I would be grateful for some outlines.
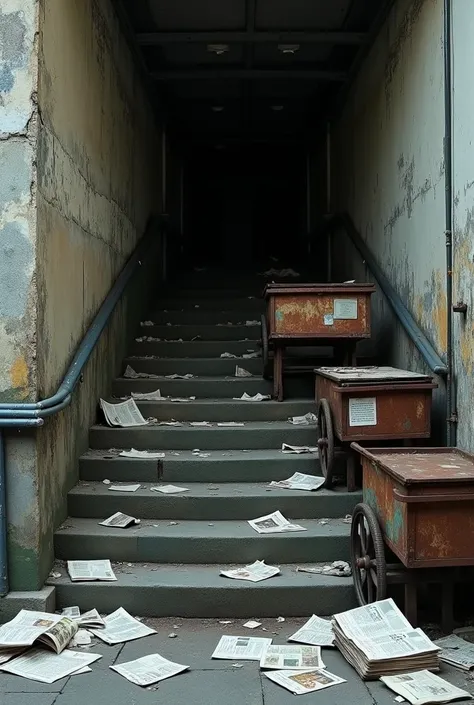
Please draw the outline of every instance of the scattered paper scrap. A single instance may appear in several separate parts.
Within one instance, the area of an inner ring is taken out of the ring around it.
[[[271,639],[267,638],[236,636],[222,636],[211,658],[222,659],[228,659],[232,660],[236,659],[245,660],[259,661],[267,647],[272,643]]]
[[[262,353],[259,351],[250,351],[242,355],[242,358],[245,359],[253,359],[261,357]]]
[[[173,374],[167,375],[165,377],[168,379],[190,379],[194,377],[194,375],[190,373],[184,375],[176,374],[177,373]]]
[[[280,569],[275,566],[267,566],[264,561],[257,560],[252,564],[235,569],[227,570],[221,570],[219,575],[238,580],[244,580],[252,582],[258,582],[275,576],[280,574]]]
[[[338,560],[329,565],[312,567],[306,566],[297,567],[297,572],[303,572],[317,574],[329,575],[337,577],[349,577],[352,573],[350,565],[345,561]]]
[[[149,488],[153,491],[159,492],[165,494],[177,494],[189,491],[189,488],[183,487],[179,487],[171,484],[167,484],[169,485],[156,486]]]
[[[104,526],[118,528],[126,528],[132,525],[136,525],[140,523],[140,520],[134,517],[124,514],[120,512],[117,512],[98,524]]]
[[[237,365],[236,364],[235,373],[235,377],[253,377],[252,373],[241,367]]]
[[[263,534],[274,533],[294,532],[299,531],[306,531],[307,529],[299,525],[290,523],[281,513],[279,509],[271,514],[260,517],[254,520],[249,520],[248,522],[251,527],[256,531]]]
[[[271,672],[266,672],[265,676],[274,682],[290,691],[295,695],[300,695],[317,691],[327,688],[331,686],[346,682],[345,680],[323,669],[314,669],[312,670],[283,670]]]
[[[241,422],[234,422],[230,421],[232,422],[221,422],[217,423],[217,426],[220,427],[240,427],[245,425],[245,423]]]
[[[326,478],[322,477],[309,475],[297,472],[286,480],[278,481],[272,481],[268,487],[291,490],[295,490],[314,491],[318,489],[324,484]]]
[[[245,326],[257,326],[261,325],[261,322],[258,320],[246,320],[245,322]]]
[[[145,320],[147,321],[142,321],[140,324],[140,326],[145,327],[149,327],[155,325],[155,323],[154,322],[150,320]]]
[[[160,459],[165,458],[165,453],[163,452],[143,450],[137,450],[133,448],[129,451],[124,450],[120,452],[120,456],[123,457],[138,459]]]
[[[91,644],[92,642],[91,634],[87,630],[83,629],[79,629],[72,639],[69,643],[68,648],[73,648],[81,646],[86,646]]]
[[[228,625],[233,624],[233,620],[219,620],[219,624],[226,625]]]
[[[176,421],[177,420],[173,420],[169,421],[165,421],[159,422],[160,423],[157,425],[162,425],[175,427],[178,426],[183,426],[182,422]]]
[[[256,393],[256,394],[252,396],[245,392],[244,392],[242,396],[238,398],[233,398],[233,400],[241,400],[245,401],[258,402],[271,400],[271,396],[269,395],[264,395],[260,393]]]
[[[129,662],[112,665],[111,668],[131,682],[143,687],[151,685],[178,674],[188,669],[190,667],[169,661],[158,654],[151,654]]]
[[[408,673],[389,676],[381,676],[380,680],[389,688],[414,705],[426,705],[429,703],[447,703],[454,700],[465,699],[471,699],[471,694],[450,683],[433,673],[427,670],[423,670],[413,673]]]
[[[250,620],[243,624],[243,627],[251,629],[254,629],[259,627],[263,624],[262,623],[252,620]]]
[[[296,632],[292,636],[288,637],[288,641],[292,641],[306,644],[329,647],[334,646],[334,634],[331,621],[323,619],[313,614],[312,617]]]
[[[191,427],[192,426],[199,427],[212,427],[212,424],[208,421],[193,421],[195,422],[190,422]]]
[[[167,397],[162,397],[160,389],[150,392],[146,392],[142,393],[132,392],[131,395],[132,399],[139,401],[165,401]]]
[[[127,485],[110,485],[108,489],[111,491],[126,492],[134,492],[138,490],[141,486],[140,484],[129,484]]]
[[[149,627],[148,627],[130,615],[127,611],[119,607],[116,611],[104,618],[105,627],[100,630],[90,629],[92,633],[106,643],[111,645],[133,640],[147,636],[157,632]]]
[[[289,454],[317,453],[318,451],[318,447],[302,446],[296,446],[284,443],[282,445],[282,453]]]
[[[325,667],[321,657],[321,648],[317,646],[277,645],[271,644],[262,656],[260,663],[260,668],[265,669],[290,669],[295,670],[316,668],[320,669]]]
[[[281,617],[277,617],[277,622],[282,623],[286,621],[284,617],[280,616]]]
[[[295,425],[308,425],[317,422],[317,418],[315,414],[311,412],[309,412],[302,416],[295,416],[288,418],[289,422]]]
[[[228,352],[223,352],[225,353],[221,353],[220,358],[224,358],[229,359],[237,358],[238,356],[232,353]]]
[[[105,626],[105,622],[99,614],[96,609],[92,609],[86,612],[81,615],[79,607],[75,606],[63,608],[61,616],[66,616],[73,620],[78,622],[81,627],[88,628],[92,627],[95,628],[100,628]]]
[[[196,396],[190,396],[188,397],[172,397],[168,400],[172,402],[183,403],[188,402],[196,400]]]
[[[0,666],[0,670],[31,680],[49,684],[75,673],[101,658],[101,654],[82,653],[68,650],[66,650],[59,654],[52,653],[39,649],[32,649],[26,653]]]
[[[109,560],[75,560],[71,561],[67,561],[67,569],[72,582],[97,581],[116,581],[117,579],[113,571]]]
[[[148,422],[144,419],[133,399],[122,402],[116,404],[112,404],[100,398],[100,404],[107,422],[110,426],[129,427],[147,425]]]

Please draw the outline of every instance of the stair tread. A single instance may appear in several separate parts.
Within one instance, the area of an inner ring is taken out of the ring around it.
[[[95,424],[91,427],[93,431],[109,431],[117,434],[124,431],[131,431],[142,434],[152,434],[178,432],[192,434],[199,433],[200,435],[208,433],[213,433],[217,434],[231,430],[236,433],[268,431],[269,430],[286,432],[317,431],[317,423],[312,423],[304,425],[296,425],[284,420],[277,420],[275,421],[247,421],[243,422],[235,421],[235,423],[242,423],[242,426],[218,426],[218,422],[210,422],[212,426],[193,426],[189,424],[192,422],[182,421],[180,426],[170,426],[153,423],[145,425],[122,428],[123,427],[113,427],[103,424]]]

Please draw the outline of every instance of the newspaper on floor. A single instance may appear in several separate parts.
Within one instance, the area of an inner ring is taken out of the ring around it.
[[[281,489],[294,490],[315,491],[321,487],[325,482],[325,478],[296,472],[288,479],[280,481],[272,481],[268,487]]]
[[[146,425],[149,423],[143,418],[133,398],[116,404],[112,404],[100,398],[100,404],[107,422],[110,426],[127,427],[132,427]]]
[[[248,621],[242,625],[243,627],[251,629],[255,629],[263,625],[261,623],[254,620],[250,620]]]
[[[181,379],[185,380],[186,379],[190,379],[194,378],[194,375],[190,373],[183,375],[178,374],[174,373],[175,374],[166,375],[164,376],[168,379]]]
[[[78,630],[78,626],[75,621],[66,616],[27,610],[21,610],[14,619],[0,627],[0,649],[9,649],[30,646],[36,643],[40,643],[58,653],[64,650],[71,639]]]
[[[261,657],[268,646],[272,643],[272,639],[266,638],[239,636],[222,636],[211,658],[219,659],[260,661]]]
[[[105,622],[96,609],[92,609],[82,614],[81,614],[79,606],[74,606],[70,607],[67,607],[62,610],[61,616],[66,616],[73,620],[78,622],[80,626],[87,628],[89,627],[100,628],[105,626]]]
[[[107,488],[112,491],[123,492],[135,492],[142,486],[139,484],[131,484],[125,485],[111,485]]]
[[[296,446],[285,443],[282,443],[282,453],[287,454],[295,454],[314,453],[318,452],[318,447],[302,446]]]
[[[321,668],[326,668],[321,657],[321,650],[319,646],[278,645],[271,644],[262,656],[260,663],[260,669],[288,669],[293,670]]]
[[[314,574],[320,574],[338,577],[350,577],[352,573],[351,565],[347,562],[338,560],[333,562],[332,564],[321,566],[297,566],[296,571]]]
[[[455,700],[468,699],[472,697],[470,693],[455,686],[427,670],[424,670],[414,673],[399,674],[394,676],[383,676],[379,679],[389,688],[414,705],[428,705],[432,703],[447,703]]]
[[[238,356],[232,353],[228,352],[225,352],[220,354],[220,358],[231,359],[237,358]]]
[[[265,673],[266,677],[296,695],[301,695],[321,690],[347,681],[323,669],[313,669],[311,670],[283,670]]]
[[[330,620],[323,619],[313,614],[312,617],[298,630],[294,634],[287,639],[289,641],[312,645],[330,647],[334,646],[334,634],[331,622]]]
[[[98,524],[109,527],[120,528],[126,528],[132,525],[136,525],[140,524],[140,520],[134,517],[124,514],[120,512],[117,512]]]
[[[235,373],[235,377],[253,377],[252,373],[241,367],[237,365],[236,364]]]
[[[176,675],[190,668],[184,665],[172,662],[164,658],[158,654],[151,654],[132,661],[120,664],[110,666],[110,668],[124,677],[131,682],[143,687],[151,685]]]
[[[38,681],[44,683],[50,684],[67,676],[76,673],[102,657],[101,654],[95,654],[66,650],[59,654],[55,654],[39,649],[32,649],[26,653],[0,666],[0,670],[31,680]]]
[[[271,395],[264,395],[260,393],[256,393],[256,394],[252,396],[245,392],[244,392],[242,396],[237,398],[235,397],[234,396],[233,400],[241,400],[245,401],[258,402],[271,400]]]
[[[165,453],[163,452],[143,450],[137,450],[133,448],[129,451],[125,450],[121,451],[119,455],[122,457],[137,459],[160,459],[165,458]]]
[[[141,638],[157,632],[138,621],[122,608],[118,608],[116,611],[104,618],[105,626],[102,630],[90,629],[92,633],[108,644],[112,645]]]
[[[439,648],[424,633],[421,629],[414,629],[391,599],[386,599],[342,613],[334,615],[333,626],[336,645],[346,659],[356,670],[363,679],[375,679],[381,676],[426,669],[439,669]]]
[[[6,663],[12,659],[22,654],[28,647],[13,647],[9,648],[2,648],[0,651],[0,664]]]
[[[141,393],[137,392],[132,392],[131,395],[132,399],[139,401],[165,401],[167,397],[162,397],[160,388],[154,391]]]
[[[307,529],[297,524],[293,524],[284,517],[279,510],[264,516],[248,521],[249,525],[256,531],[263,534],[302,531],[306,531]]]
[[[220,575],[237,580],[244,580],[252,582],[259,582],[280,574],[280,569],[275,566],[267,566],[264,561],[257,560],[252,564],[240,568],[220,571]]]
[[[169,485],[155,486],[149,488],[153,491],[159,492],[163,494],[177,494],[185,492],[190,491],[189,488],[183,487],[179,487],[171,484],[167,484]]]
[[[113,571],[109,560],[73,560],[67,562],[67,569],[72,582],[105,581],[116,581],[117,579]]]
[[[460,669],[468,671],[474,668],[474,644],[465,640],[454,634],[453,634],[435,641],[436,646],[441,647],[440,660]]]
[[[308,425],[317,422],[317,418],[315,414],[311,412],[309,412],[302,416],[297,416],[289,417],[288,421],[294,425]]]

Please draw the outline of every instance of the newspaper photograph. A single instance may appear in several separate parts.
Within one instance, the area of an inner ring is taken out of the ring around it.
[[[64,616],[68,617],[73,620],[80,619],[81,615],[79,606],[70,606],[72,607],[67,607],[62,610],[61,614],[62,618]]]
[[[442,661],[460,669],[468,671],[474,668],[474,644],[463,639],[453,634],[435,641],[434,644],[442,649],[439,655]]]
[[[61,653],[68,645],[77,632],[79,627],[78,623],[70,618],[61,616],[61,619],[45,631],[36,641],[43,644],[48,647],[53,649],[57,653]]]
[[[292,524],[283,516],[279,510],[277,510],[271,514],[263,516],[253,520],[249,520],[248,523],[253,529],[259,533],[263,534],[306,531],[307,529],[297,524]]]
[[[98,524],[100,525],[118,528],[126,528],[131,525],[135,525],[140,524],[140,520],[120,512],[117,512]]]
[[[148,686],[176,675],[190,668],[184,665],[172,662],[164,658],[158,654],[151,654],[135,660],[121,664],[112,665],[111,668],[131,682],[143,687]]]
[[[137,450],[133,448],[129,451],[124,450],[119,453],[120,457],[123,457],[137,459],[161,459],[165,458],[165,452],[157,452],[145,450]]]
[[[325,478],[296,472],[289,478],[285,480],[270,482],[269,487],[282,489],[293,490],[315,491],[321,487],[325,482]]]
[[[179,487],[174,485],[168,484],[169,485],[154,486],[150,488],[152,491],[159,492],[163,494],[178,494],[190,491],[189,488],[183,487]]]
[[[296,695],[301,695],[317,691],[342,683],[347,681],[322,669],[312,669],[314,670],[298,671],[284,670],[264,673],[266,677]]]
[[[88,561],[82,560],[74,560],[72,561],[67,561],[67,568],[71,581],[75,582],[82,581],[116,581],[117,579],[113,571],[109,560],[92,560]]]
[[[40,649],[33,649],[24,654],[10,661],[6,664],[0,666],[0,670],[6,672],[31,680],[49,684],[61,679],[78,671],[101,658],[101,654],[81,653],[69,650],[64,651],[60,654],[56,654]]]
[[[231,636],[222,636],[211,658],[220,659],[260,661],[264,652],[271,645],[272,640],[268,638]]]
[[[162,397],[160,389],[154,391],[141,393],[137,392],[132,392],[131,395],[132,399],[139,401],[163,401],[167,398]]]
[[[157,632],[130,615],[127,611],[119,607],[116,611],[104,618],[105,627],[101,630],[89,629],[92,633],[106,643],[112,645],[141,638]]]
[[[282,453],[287,454],[295,454],[314,453],[318,453],[318,447],[302,446],[296,446],[285,443],[282,443]]]
[[[331,622],[329,620],[323,619],[313,614],[312,617],[296,632],[287,640],[306,644],[329,647],[334,646],[334,634]]]
[[[325,667],[321,657],[321,650],[319,646],[278,645],[271,644],[264,653],[260,661],[260,669],[275,669],[306,670],[315,668],[320,669]]]
[[[115,404],[110,403],[100,398],[100,404],[106,420],[110,426],[125,427],[131,427],[147,425],[148,423],[143,417],[134,400],[130,399],[126,401]]]
[[[471,699],[471,694],[449,683],[440,677],[427,670],[423,670],[415,673],[403,674],[391,676],[381,676],[380,680],[391,689],[413,705],[428,705],[432,703],[447,703],[455,700],[464,699]]]
[[[37,639],[63,619],[68,619],[59,615],[26,610],[21,610],[13,619],[0,627],[0,648],[21,647],[31,646]]]
[[[237,580],[244,580],[256,583],[262,581],[280,574],[280,569],[275,566],[267,566],[264,561],[257,560],[252,564],[239,568],[220,571],[220,575]]]

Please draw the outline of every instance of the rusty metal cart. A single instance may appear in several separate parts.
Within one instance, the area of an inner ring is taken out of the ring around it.
[[[326,488],[332,485],[335,453],[334,436],[344,445],[354,441],[375,442],[395,440],[423,439],[430,438],[432,390],[437,387],[429,376],[390,367],[322,367],[316,369],[316,399],[319,403],[318,414],[319,439],[318,444],[320,461]],[[347,445],[347,483],[349,491],[354,491],[357,454],[351,452]]]
[[[352,447],[361,457],[363,470],[363,503],[357,505],[353,513],[351,531],[351,556],[354,584],[359,604],[367,604],[385,597],[388,582],[397,582],[405,585],[405,614],[414,626],[417,619],[417,584],[440,583],[442,587],[442,626],[449,631],[453,622],[453,584],[459,580],[472,579],[473,573],[466,566],[474,566],[474,455],[455,448],[373,448],[369,450],[353,442]],[[386,564],[386,546],[402,563]],[[420,568],[417,572],[406,569]]]
[[[262,318],[262,343],[264,371],[268,368],[270,345],[274,349],[273,370],[273,395],[280,402],[283,398],[283,358],[285,347],[292,345],[323,345],[335,347],[341,364],[354,364],[355,345],[359,339],[370,338],[370,297],[375,291],[374,284],[279,284],[271,283],[266,286],[264,293],[266,304],[266,314]]]

